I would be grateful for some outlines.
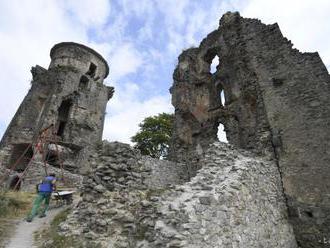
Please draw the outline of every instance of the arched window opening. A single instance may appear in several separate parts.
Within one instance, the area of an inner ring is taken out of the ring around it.
[[[220,101],[222,106],[225,106],[225,101],[226,103],[224,90],[221,89],[220,91],[219,98],[220,96]]]
[[[89,69],[86,74],[92,77],[94,77],[96,72],[97,67],[94,63],[90,63],[90,65]]]
[[[29,163],[33,156],[33,150],[31,146],[29,147],[30,144],[26,143],[22,143],[18,144],[14,144],[13,147],[10,160],[9,165],[10,166],[16,163],[18,163],[17,164],[14,169],[14,170],[19,172],[23,172]],[[25,153],[22,157],[23,152],[26,151]],[[27,147],[28,149],[26,152]],[[17,160],[20,159],[19,161]]]
[[[219,123],[218,128],[217,136],[219,141],[221,142],[228,143],[228,142],[224,126],[223,124]]]
[[[219,58],[217,54],[212,60],[210,67],[210,73],[213,74],[217,71],[219,64]]]
[[[86,90],[88,88],[88,84],[89,80],[88,77],[87,78],[84,74],[83,76],[81,76],[79,84],[79,90]]]
[[[215,85],[216,89],[217,104],[221,106],[225,106],[226,101],[225,92],[223,86],[221,82],[217,81]]]
[[[61,104],[58,110],[58,116],[57,135],[63,137],[64,132],[68,121],[70,111],[72,106],[72,102],[71,99],[67,99],[69,100],[64,100]]]

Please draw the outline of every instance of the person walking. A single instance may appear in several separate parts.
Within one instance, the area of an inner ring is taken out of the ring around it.
[[[39,211],[39,217],[41,218],[46,216],[46,211],[48,210],[50,199],[52,192],[56,190],[56,177],[54,173],[51,173],[43,179],[41,183],[37,185],[37,190],[38,194],[34,201],[32,209],[26,220],[28,222],[32,222],[33,219],[37,214]],[[40,211],[40,207],[42,203],[42,202],[44,202],[44,206]]]

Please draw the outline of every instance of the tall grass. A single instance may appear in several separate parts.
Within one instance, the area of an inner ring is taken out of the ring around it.
[[[0,218],[15,217],[19,217],[23,214],[26,214],[29,209],[30,209],[34,196],[32,193],[24,192],[15,192],[9,191],[7,192],[0,192]]]

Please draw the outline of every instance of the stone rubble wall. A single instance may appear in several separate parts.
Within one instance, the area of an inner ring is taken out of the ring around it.
[[[82,199],[67,220],[59,226],[61,235],[72,237],[80,242],[82,247],[134,247],[147,248],[170,247],[274,247],[294,248],[296,245],[292,230],[287,220],[287,211],[284,199],[278,170],[274,161],[268,161],[251,157],[237,151],[227,144],[217,143],[213,145],[202,162],[204,166],[189,183],[180,177],[176,178],[180,173],[172,170],[172,177],[168,177],[172,182],[176,181],[182,184],[176,186],[166,183],[167,172],[172,167],[171,162],[151,159],[144,157],[127,145],[115,142],[113,143],[104,143],[102,148],[90,158],[91,170],[84,179]],[[156,178],[161,176],[162,180],[150,180],[150,176]],[[172,168],[183,168],[177,165]],[[158,174],[156,167],[162,174]]]
[[[172,190],[163,196],[158,209],[158,216],[155,226],[155,233],[156,239],[153,247],[183,247],[190,248],[211,247],[269,247],[281,247],[290,248],[297,247],[292,228],[288,222],[286,206],[279,173],[275,161],[252,157],[248,152],[238,152],[229,145],[222,143],[214,143],[207,152],[202,167],[191,181]]]
[[[68,218],[66,222],[61,225],[60,231],[63,235],[72,236],[81,241],[84,247],[92,247],[99,245],[107,248],[109,244],[114,245],[109,247],[135,247],[139,241],[145,239],[152,240],[152,232],[154,224],[153,218],[155,211],[155,207],[152,201],[157,201],[155,196],[176,184],[180,184],[186,180],[183,173],[178,170],[184,167],[172,162],[154,159],[147,157],[141,155],[139,151],[135,150],[128,145],[117,142],[104,142],[101,148],[89,158],[91,168],[84,178],[82,190],[82,200],[77,207]]]
[[[150,189],[163,188],[167,186],[176,185],[188,180],[188,175],[183,169],[186,165],[165,160],[160,160],[146,156],[142,156],[141,160],[141,164],[148,169],[150,173],[145,178],[144,182]],[[179,165],[182,168],[178,168]]]

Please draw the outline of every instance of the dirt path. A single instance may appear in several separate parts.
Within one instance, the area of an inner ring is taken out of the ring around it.
[[[34,232],[35,232],[44,228],[48,226],[56,215],[64,209],[64,207],[62,207],[58,208],[52,209],[47,212],[47,216],[43,218],[36,217],[33,221],[29,223],[24,220],[19,221],[19,223],[17,224],[15,232],[8,243],[5,247],[8,248],[35,248],[34,243]]]

